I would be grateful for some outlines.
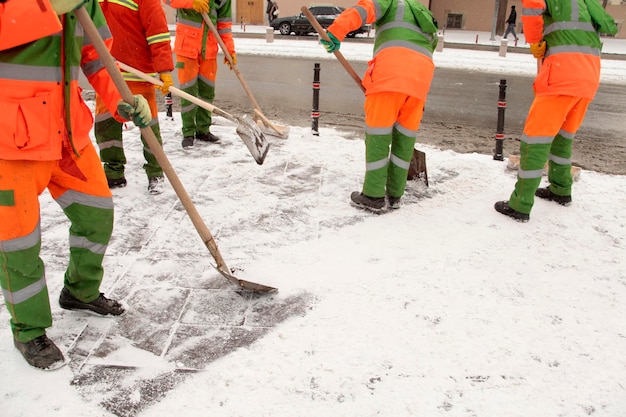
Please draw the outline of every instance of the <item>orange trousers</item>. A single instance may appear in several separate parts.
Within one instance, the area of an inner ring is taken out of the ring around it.
[[[424,107],[424,102],[417,98],[400,92],[382,92],[367,95],[364,104],[366,128],[366,170],[362,193],[370,197],[383,197],[387,194],[393,197],[401,197],[405,190],[409,166],[412,156],[417,132],[421,123]]]
[[[0,282],[6,307],[11,315],[10,323],[14,337],[24,343],[44,334],[46,328],[51,326],[52,320],[43,262],[39,255],[41,246],[40,209],[39,197],[47,188],[71,223],[69,230],[69,262],[64,277],[64,283],[77,297],[88,302],[98,297],[103,274],[102,261],[112,233],[113,223],[113,200],[99,158],[93,146],[89,145],[80,151],[80,157],[64,149],[62,159],[57,161],[28,161],[0,160],[0,218],[4,220],[0,224]]]
[[[548,161],[548,179],[551,191],[560,196],[570,195],[573,181],[571,171],[572,143],[576,133],[583,121],[591,99],[561,95],[536,96],[530,108],[523,132],[520,145],[520,164],[515,188],[509,199],[509,206],[519,212],[529,214],[534,204],[534,194],[541,181],[544,166]]]

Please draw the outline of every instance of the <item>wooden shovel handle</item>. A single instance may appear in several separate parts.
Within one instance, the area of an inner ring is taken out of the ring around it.
[[[352,67],[339,50],[335,50],[333,53],[342,65],[344,68],[357,84],[364,93],[365,89],[359,76]],[[324,41],[332,42],[325,30],[319,23],[313,14],[309,10],[305,5],[301,9],[302,12],[307,18],[313,27]]]
[[[208,228],[201,218],[192,201],[170,163],[151,128],[141,128],[141,132],[172,186],[204,243],[217,263],[217,269],[230,273]],[[134,96],[122,76],[113,58],[85,8],[81,7],[74,12],[77,18],[101,59],[112,80],[125,102],[134,105]]]

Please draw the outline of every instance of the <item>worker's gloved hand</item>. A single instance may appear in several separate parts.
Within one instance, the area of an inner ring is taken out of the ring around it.
[[[123,100],[119,100],[117,108],[118,112],[121,117],[127,120],[132,120],[135,125],[141,128],[148,127],[152,119],[150,107],[147,101],[143,96],[138,94],[139,95],[134,95],[134,105],[127,103]]]
[[[68,13],[82,6],[88,0],[50,0],[50,2],[57,15],[60,15]]]
[[[232,66],[231,63],[226,56],[225,58],[224,56],[224,64],[228,66],[230,70],[232,70],[234,65],[238,64],[237,63],[237,60],[236,53],[233,52],[231,55],[232,62]]]
[[[209,10],[209,0],[193,0],[192,7],[195,11],[202,13],[203,12],[208,12]]]
[[[164,84],[161,86],[156,86],[154,87],[160,89],[163,95],[167,95],[169,91],[169,87],[173,86],[173,81],[172,76],[170,72],[165,72],[159,74],[160,81]]]
[[[327,51],[329,53],[339,50],[340,46],[340,42],[331,32],[327,31],[327,34],[331,41],[331,42],[327,41],[323,39],[320,40],[321,43]]]
[[[534,57],[538,59],[543,59],[546,51],[546,44],[544,40],[538,41],[540,42],[530,44],[530,50]]]

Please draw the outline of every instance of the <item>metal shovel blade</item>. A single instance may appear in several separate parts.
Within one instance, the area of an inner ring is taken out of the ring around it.
[[[212,265],[222,276],[235,285],[246,291],[251,291],[257,293],[267,293],[276,292],[277,288],[272,287],[257,283],[240,279],[231,274],[230,272],[216,266]]]
[[[264,135],[264,134],[257,124],[249,121],[245,116],[241,117],[232,115],[216,107],[212,106],[212,112],[217,115],[224,117],[233,122],[237,123],[236,132],[248,149],[253,158],[259,165],[263,164],[265,158],[269,149],[269,144]]]

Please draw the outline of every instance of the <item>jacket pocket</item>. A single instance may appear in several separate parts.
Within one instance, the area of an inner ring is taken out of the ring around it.
[[[3,116],[0,120],[0,151],[5,150],[9,151],[22,150],[28,151],[49,148],[49,144],[51,133],[51,114],[52,112],[51,97],[48,93],[29,98],[20,99],[16,99],[5,97],[0,97],[0,106]]]
[[[194,28],[180,24],[176,29],[176,37],[174,47],[174,52],[179,55],[189,58],[196,58],[199,53],[201,44],[202,28]]]

